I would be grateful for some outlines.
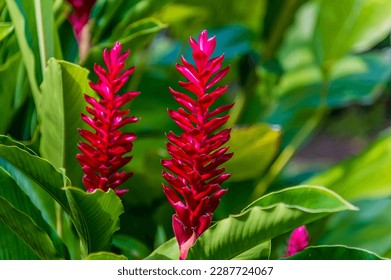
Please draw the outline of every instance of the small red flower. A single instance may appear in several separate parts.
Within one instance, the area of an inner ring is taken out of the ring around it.
[[[101,189],[105,191],[116,188],[133,175],[130,173],[117,171],[133,159],[129,156],[123,156],[132,150],[133,142],[136,138],[135,133],[121,132],[119,129],[125,125],[136,122],[139,118],[131,117],[127,117],[131,110],[121,110],[120,107],[129,102],[140,93],[138,92],[128,92],[121,95],[116,94],[127,81],[129,77],[134,71],[135,67],[132,67],[122,72],[124,68],[126,59],[130,52],[121,53],[121,44],[117,42],[109,52],[106,48],[103,53],[103,57],[107,70],[98,65],[94,65],[94,70],[99,79],[97,83],[90,82],[90,87],[98,93],[102,99],[98,100],[85,94],[85,98],[89,105],[85,108],[92,117],[82,114],[82,119],[96,132],[80,129],[79,134],[90,143],[80,142],[78,146],[82,154],[78,154],[77,158],[81,165],[84,172],[83,183],[89,193],[97,189]],[[115,190],[116,194],[120,196],[128,190]]]
[[[68,18],[74,29],[75,35],[78,41],[80,41],[80,38],[83,27],[88,23],[91,11],[96,1],[97,0],[66,0],[72,7],[74,12],[70,14]]]
[[[292,232],[288,241],[285,257],[288,257],[293,255],[303,250],[308,246],[309,242],[309,235],[307,230],[305,226],[304,225],[297,228]]]
[[[228,111],[234,104],[225,105],[211,110],[212,104],[227,91],[228,86],[214,87],[229,71],[229,66],[221,70],[224,55],[214,58],[210,58],[215,48],[216,42],[215,37],[209,38],[207,31],[203,31],[200,35],[197,42],[190,37],[190,44],[193,50],[193,57],[195,65],[190,64],[184,57],[181,58],[183,65],[176,64],[177,71],[189,80],[185,82],[179,82],[180,86],[190,92],[193,96],[170,89],[171,93],[179,104],[184,106],[176,111],[168,109],[168,114],[183,131],[182,135],[177,135],[171,132],[166,136],[169,141],[166,146],[171,159],[162,161],[162,165],[170,171],[161,173],[169,185],[163,185],[164,192],[176,212],[173,216],[172,221],[174,233],[178,241],[180,249],[180,259],[186,259],[188,251],[198,238],[211,224],[213,213],[219,204],[221,196],[227,191],[220,188],[221,184],[230,177],[230,174],[224,174],[225,169],[219,166],[231,158],[233,154],[227,153],[228,147],[221,147],[230,139],[230,129],[226,129],[215,132],[227,122],[229,115],[217,116]]]

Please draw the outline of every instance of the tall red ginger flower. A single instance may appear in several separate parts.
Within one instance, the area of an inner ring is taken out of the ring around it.
[[[91,11],[96,1],[97,0],[65,0],[72,6],[73,10],[74,11],[70,14],[68,18],[73,27],[76,37],[76,38],[80,43],[81,37],[81,33],[85,25],[88,23]]]
[[[308,246],[309,242],[309,235],[305,225],[303,225],[293,230],[288,241],[285,257],[288,257],[293,255],[303,250]]]
[[[133,158],[125,155],[132,150],[133,142],[136,138],[135,134],[127,132],[123,133],[119,129],[125,125],[138,121],[138,118],[132,117],[126,117],[130,112],[130,110],[121,110],[120,107],[127,103],[139,94],[139,92],[128,92],[121,95],[116,94],[127,81],[129,77],[134,71],[134,66],[120,73],[124,68],[126,59],[129,55],[130,51],[121,54],[121,44],[117,42],[109,52],[106,48],[103,53],[104,62],[107,66],[107,70],[100,66],[95,64],[94,70],[99,79],[97,83],[90,82],[90,87],[98,93],[102,99],[98,100],[85,94],[85,100],[90,104],[86,108],[87,112],[93,117],[81,114],[83,120],[95,130],[95,132],[81,129],[79,131],[80,135],[90,143],[80,142],[78,146],[82,154],[78,154],[77,158],[80,163],[85,174],[83,176],[83,183],[89,193],[96,189],[100,189],[106,191],[110,189],[115,189],[133,175],[131,173],[117,171],[128,163]],[[114,190],[119,197],[128,191],[127,190]]]
[[[230,128],[214,132],[227,122],[229,115],[225,115],[221,117],[216,116],[229,110],[234,104],[226,105],[210,110],[212,104],[227,91],[228,87],[223,86],[212,89],[229,71],[229,67],[221,69],[224,55],[210,59],[216,44],[216,37],[208,38],[208,33],[204,30],[200,35],[197,42],[190,37],[190,44],[193,50],[192,56],[195,62],[195,66],[186,61],[184,57],[181,58],[183,65],[176,64],[177,71],[189,80],[186,82],[178,82],[181,87],[194,94],[193,98],[184,93],[178,92],[170,88],[171,93],[179,104],[183,106],[176,111],[168,109],[168,114],[184,132],[179,136],[171,132],[167,135],[168,142],[166,146],[171,159],[162,161],[162,165],[169,170],[161,173],[170,186],[163,185],[164,193],[175,210],[172,220],[173,229],[180,248],[180,259],[186,259],[189,250],[196,240],[209,226],[212,220],[212,216],[226,190],[220,188],[221,184],[230,177],[230,174],[224,174],[225,168],[218,167],[231,158],[233,153],[226,153],[229,147],[221,147],[230,139]]]

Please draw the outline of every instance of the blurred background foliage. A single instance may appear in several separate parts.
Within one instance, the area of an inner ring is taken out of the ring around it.
[[[391,206],[391,134],[387,129],[391,120],[390,99],[391,56],[390,42],[391,20],[391,2],[387,0],[246,0],[97,0],[89,22],[91,41],[86,57],[80,60],[78,46],[67,18],[70,8],[63,0],[42,0],[44,21],[37,17],[35,0],[0,0],[0,132],[23,142],[57,167],[64,168],[73,185],[82,189],[81,169],[75,159],[79,137],[75,128],[85,126],[79,117],[85,106],[82,93],[92,94],[88,88],[87,80],[97,81],[93,71],[94,63],[102,64],[101,52],[119,40],[132,53],[127,65],[136,65],[136,70],[125,90],[142,92],[130,106],[133,115],[141,117],[140,123],[127,127],[138,135],[132,154],[134,158],[126,168],[135,174],[125,187],[131,189],[122,199],[126,211],[121,216],[121,227],[113,239],[114,251],[132,259],[143,259],[154,249],[172,237],[171,218],[173,211],[162,192],[161,159],[168,156],[165,150],[165,132],[179,130],[167,116],[167,108],[178,108],[167,88],[176,88],[180,76],[174,67],[182,54],[192,62],[188,40],[189,35],[195,37],[204,29],[217,38],[216,54],[225,53],[225,65],[231,64],[231,71],[225,81],[230,89],[220,103],[235,102],[228,125],[234,127],[229,145],[236,156],[226,165],[233,177],[223,186],[229,189],[214,216],[214,220],[219,220],[242,209],[255,199],[266,193],[302,183],[326,186],[361,209],[356,212],[343,212],[313,223],[309,227],[312,245],[339,244],[371,250],[383,257],[391,257],[391,219],[389,213]],[[287,235],[271,240],[275,258],[279,257]],[[63,84],[56,83],[60,75]]]

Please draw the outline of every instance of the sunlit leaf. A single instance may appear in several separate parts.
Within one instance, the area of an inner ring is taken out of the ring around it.
[[[302,251],[286,259],[293,260],[380,260],[383,259],[372,252],[357,248],[352,248],[340,245],[329,246],[323,245],[325,246],[313,246],[309,247]]]
[[[76,228],[83,243],[85,252],[82,252],[83,254],[110,250],[111,246],[112,238],[113,233],[119,229],[119,216],[124,212],[122,204],[115,192],[111,190],[106,193],[98,189],[91,193],[87,193],[79,189],[72,187],[67,187],[66,192],[71,208],[71,217]]]

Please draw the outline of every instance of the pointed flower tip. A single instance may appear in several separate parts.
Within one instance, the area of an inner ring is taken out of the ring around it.
[[[288,243],[286,252],[285,256],[288,257],[293,255],[303,250],[308,246],[309,242],[309,234],[307,230],[305,225],[303,225],[293,230],[288,241]]]

